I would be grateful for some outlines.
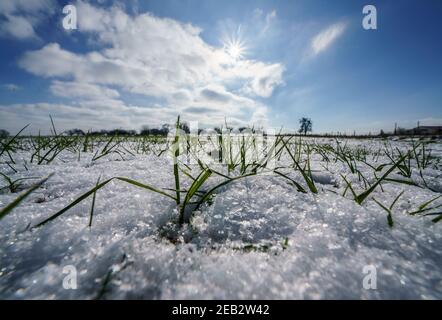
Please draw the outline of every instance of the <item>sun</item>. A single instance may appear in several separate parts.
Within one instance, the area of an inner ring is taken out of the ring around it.
[[[232,40],[234,41],[230,41],[225,44],[225,50],[228,55],[234,60],[240,60],[244,57],[246,49],[244,44],[241,41],[237,40]]]
[[[234,32],[226,33],[222,39],[223,48],[224,52],[228,55],[233,62],[237,62],[240,60],[244,59],[247,52],[247,48],[242,36],[241,26],[239,26]]]

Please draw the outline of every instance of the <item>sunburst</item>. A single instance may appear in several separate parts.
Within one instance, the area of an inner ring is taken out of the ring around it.
[[[234,60],[239,60],[243,59],[246,52],[246,48],[243,42],[237,39],[236,39],[226,43],[224,48],[227,54]]]
[[[226,37],[224,37],[223,44],[223,49],[232,60],[234,62],[238,61],[244,58],[247,52],[247,48],[245,43],[241,36],[241,27],[237,27],[239,28],[233,33]]]

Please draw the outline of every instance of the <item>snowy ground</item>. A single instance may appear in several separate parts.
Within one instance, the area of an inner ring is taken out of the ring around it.
[[[0,222],[0,299],[94,299],[361,299],[401,298],[410,299],[442,299],[442,222],[432,223],[432,217],[412,216],[406,214],[442,192],[441,167],[425,168],[423,175],[432,190],[403,184],[383,183],[361,206],[356,203],[349,192],[343,197],[345,187],[340,172],[357,184],[357,176],[349,174],[349,169],[340,162],[328,164],[328,172],[317,155],[312,163],[318,194],[297,192],[295,188],[277,175],[259,175],[238,180],[219,189],[212,203],[203,205],[200,212],[195,213],[191,229],[188,225],[180,231],[183,241],[171,242],[164,234],[175,232],[170,222],[179,213],[173,200],[119,181],[114,181],[98,191],[92,228],[87,227],[92,198],[87,199],[56,219],[37,229],[27,230],[28,225],[34,225],[56,212],[93,187],[100,175],[102,180],[116,176],[123,176],[161,188],[174,188],[174,178],[169,158],[152,154],[129,156],[123,161],[116,154],[91,163],[92,153],[78,160],[76,154],[64,152],[49,165],[27,164],[28,171],[20,168],[16,174],[4,163],[0,164],[0,171],[12,177],[41,177],[55,173],[47,182]],[[73,265],[77,269],[78,285],[76,290],[63,289],[63,267]],[[364,266],[375,265],[377,272],[377,290],[367,290],[363,288]],[[387,207],[402,190],[406,191],[393,208],[394,227],[388,227],[386,212],[372,200],[372,195]],[[0,195],[0,208],[16,198],[18,193],[3,191]],[[350,145],[381,146],[382,142],[375,140],[349,140]],[[442,157],[442,143],[431,143],[434,157]],[[299,173],[285,169],[287,173],[302,184]],[[394,147],[409,148],[408,142],[393,142]],[[16,155],[18,159],[29,159],[29,153],[24,151]],[[431,204],[435,206],[442,203],[441,197]],[[284,156],[280,161],[288,163],[289,159]],[[210,184],[216,183],[219,177],[214,177]],[[382,164],[384,156],[376,160]]]

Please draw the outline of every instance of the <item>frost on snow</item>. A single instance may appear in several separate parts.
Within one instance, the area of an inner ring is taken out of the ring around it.
[[[360,180],[341,162],[325,162],[318,154],[312,158],[312,176],[319,193],[302,193],[278,175],[257,175],[237,180],[218,189],[210,200],[193,213],[190,223],[180,228],[171,223],[179,211],[173,200],[120,181],[114,181],[97,191],[92,228],[88,227],[92,198],[88,198],[59,217],[39,228],[30,228],[64,207],[95,186],[97,178],[126,177],[160,188],[174,189],[174,177],[171,163],[166,156],[133,153],[122,159],[117,154],[91,162],[91,152],[77,159],[77,154],[65,151],[48,165],[27,164],[27,170],[19,169],[16,174],[4,163],[0,164],[0,171],[13,178],[53,176],[0,222],[0,299],[95,299],[353,299],[403,298],[408,299],[442,299],[442,223],[434,223],[427,217],[407,214],[442,192],[441,167],[430,167],[422,171],[429,188],[385,181],[360,206],[353,200],[349,189],[343,197],[346,186],[341,174],[360,187]],[[368,265],[376,268],[376,289],[364,289],[364,270]],[[405,191],[392,210],[394,225],[391,229],[387,222],[387,214],[371,197],[388,207],[401,191]],[[3,188],[0,194],[0,207],[4,207],[19,195]],[[76,289],[64,286],[65,278],[70,275],[65,266],[74,266]],[[351,147],[383,145],[379,140],[349,141]],[[292,169],[283,171],[308,190],[300,174]],[[369,157],[369,164],[374,166],[388,160],[384,154],[375,159]],[[432,156],[436,158],[442,155],[441,143],[434,143]],[[367,165],[360,165],[361,170],[371,179],[373,170]],[[16,159],[30,159],[27,151],[19,151]],[[293,165],[285,154],[280,161],[288,167]],[[392,142],[395,147],[408,148],[407,142]],[[182,174],[183,185],[188,188],[191,181]],[[23,189],[28,188],[34,180],[25,180]],[[440,197],[431,206],[442,204]],[[417,172],[415,181],[422,181]],[[320,143],[335,143],[324,139]],[[379,170],[378,177],[386,170]],[[396,170],[392,176],[398,178]]]

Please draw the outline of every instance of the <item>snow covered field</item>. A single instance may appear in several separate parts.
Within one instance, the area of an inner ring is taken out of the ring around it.
[[[120,153],[110,153],[93,161],[107,142],[95,142],[94,150],[66,147],[49,163],[37,164],[41,156],[30,161],[35,146],[23,139],[12,155],[15,165],[5,152],[1,157],[0,171],[12,180],[27,177],[39,178],[26,180],[12,193],[6,179],[1,180],[0,207],[4,207],[39,179],[54,173],[47,181],[0,221],[0,298],[5,299],[264,299],[415,299],[442,299],[442,222],[435,223],[441,212],[442,198],[436,198],[442,193],[442,145],[440,141],[426,144],[425,149],[415,141],[415,150],[407,156],[406,150],[413,150],[411,141],[357,140],[342,140],[338,148],[335,139],[303,139],[298,150],[297,137],[273,150],[278,153],[271,167],[220,186],[196,211],[186,210],[183,214],[191,221],[180,226],[177,221],[180,211],[173,199],[119,180],[111,181],[96,192],[92,226],[88,228],[93,194],[51,221],[37,228],[32,228],[96,186],[98,177],[102,181],[116,176],[132,179],[175,195],[175,180],[172,157],[165,150],[165,143],[131,142],[129,137],[114,148]],[[181,202],[192,181],[183,171],[196,179],[202,167],[194,162],[187,165],[188,156],[182,154],[180,158]],[[235,177],[251,173],[253,165],[245,168],[239,159],[235,166],[233,159],[230,173],[226,165],[212,162],[209,167],[226,176]],[[64,289],[65,266],[73,266],[77,271],[77,289]],[[376,267],[377,289],[364,289],[363,282],[367,265]],[[200,188],[203,193],[229,178],[213,173]],[[375,185],[372,192],[358,205],[351,189],[359,195]],[[387,218],[387,209],[402,191],[391,211],[392,226]],[[317,191],[313,192],[302,174],[304,169]],[[376,186],[376,181],[395,165],[394,169]],[[295,164],[288,151],[299,161],[301,171]],[[306,192],[301,192],[291,180],[299,184]],[[235,153],[240,154],[240,145]]]

